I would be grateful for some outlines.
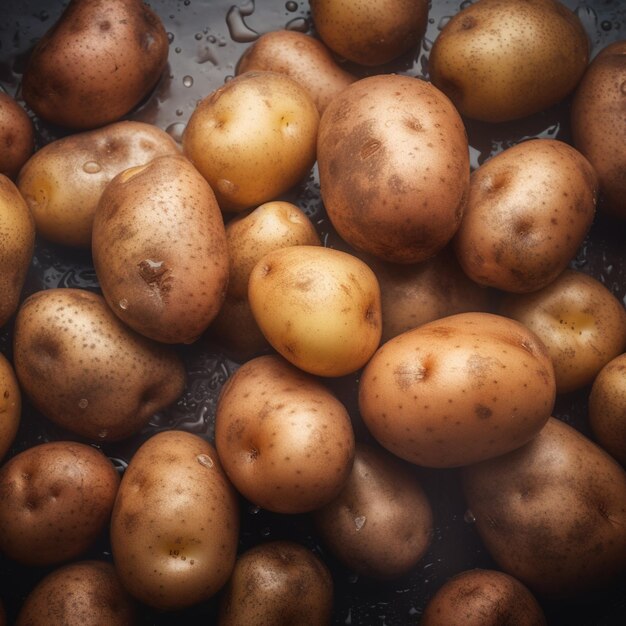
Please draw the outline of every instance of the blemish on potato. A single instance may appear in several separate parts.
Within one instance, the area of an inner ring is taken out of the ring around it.
[[[475,412],[476,416],[480,419],[487,419],[491,417],[493,413],[492,409],[486,406],[478,403],[475,407]]]

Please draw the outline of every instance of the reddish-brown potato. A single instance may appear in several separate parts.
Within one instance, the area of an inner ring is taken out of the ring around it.
[[[0,353],[0,462],[13,442],[19,426],[22,406],[20,389],[11,363]]]
[[[16,177],[21,168],[34,151],[34,128],[31,120],[22,107],[12,98],[0,90],[0,144],[2,148],[0,152],[0,173],[12,179]]]

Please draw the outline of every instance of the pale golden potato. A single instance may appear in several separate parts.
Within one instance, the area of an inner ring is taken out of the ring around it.
[[[164,431],[150,437],[134,454],[123,477],[111,518],[111,546],[116,569],[123,586],[134,596],[143,602],[160,609],[172,610],[197,604],[215,594],[229,578],[235,561],[239,526],[238,502],[234,490],[224,474],[213,446],[197,435],[180,431]]]
[[[0,91],[0,147],[0,173],[12,179],[16,177],[22,166],[31,155],[34,149],[34,128],[31,120],[22,107],[18,105],[16,101],[4,92]]]
[[[271,251],[260,259],[249,276],[249,300],[253,314],[262,332],[273,347],[289,361],[304,371],[323,376],[342,376],[353,372],[365,365],[378,346],[381,335],[380,291],[375,275],[366,264],[352,255],[333,249],[315,246],[295,246]]]
[[[145,164],[156,157],[167,154],[177,154],[179,151],[175,142],[167,133],[152,125],[133,121],[123,121],[95,130],[68,136],[47,144],[30,158],[21,171],[17,184],[33,215],[38,233],[50,241],[64,245],[86,247],[91,247],[93,217],[100,197],[108,182],[119,173],[128,168]]]
[[[285,74],[255,71],[243,74],[228,82],[201,101],[190,118],[183,135],[183,151],[209,183],[223,211],[240,211],[273,199],[290,189],[305,177],[315,161],[319,113],[307,89]]]
[[[454,241],[457,258],[470,278],[480,284],[518,293],[535,291],[551,283],[568,265],[582,243],[594,218],[598,186],[595,170],[584,156],[570,146],[560,141],[548,139],[535,139],[516,145],[496,155],[472,173],[468,203]]]
[[[567,269],[550,285],[534,293],[509,295],[502,301],[500,311],[503,315],[518,320],[537,335],[546,347],[554,366],[557,393],[565,393],[575,390],[591,383],[602,367],[626,349],[626,312],[622,303],[600,282],[587,274]]]
[[[435,41],[429,57],[429,71],[432,82],[450,97],[462,115],[472,118],[492,122],[499,122],[521,118],[545,109],[563,100],[576,86],[584,72],[589,58],[589,41],[583,26],[576,14],[556,0],[478,0],[455,14],[445,26]]]
[[[0,461],[8,451],[15,438],[20,422],[22,405],[20,389],[12,365],[3,354],[0,354]]]

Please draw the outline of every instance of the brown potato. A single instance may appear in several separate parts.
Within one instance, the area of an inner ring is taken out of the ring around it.
[[[590,163],[577,151],[563,142],[549,139],[536,139],[519,144],[496,155],[471,175],[469,199],[454,242],[457,256],[461,265],[470,278],[478,283],[511,292],[524,293],[538,290],[555,280],[575,255],[593,221],[597,196],[597,177]]]
[[[430,84],[415,78],[396,75],[379,75],[357,81],[340,93],[328,106],[321,119],[318,143],[318,160],[321,194],[330,219],[340,236],[355,248],[392,262],[411,263],[422,261],[434,255],[450,241],[460,223],[469,187],[469,160],[467,139],[461,118],[446,96]]]
[[[413,463],[433,467],[452,467],[473,463],[499,455],[519,447],[534,437],[542,428],[552,411],[555,397],[555,382],[552,364],[545,348],[536,336],[522,325],[506,318],[488,313],[461,313],[426,324],[392,339],[380,348],[364,369],[359,385],[359,405],[362,418],[373,436],[389,451]]]
[[[167,133],[153,125],[131,121],[123,121],[96,130],[68,136],[49,143],[32,156],[21,171],[17,184],[34,217],[38,233],[50,241],[64,245],[86,247],[91,247],[93,217],[100,197],[105,187],[112,178],[122,171],[131,167],[142,165],[161,155],[179,153],[176,143]]]
[[[21,392],[11,363],[0,353],[0,461],[8,451],[15,438],[20,422],[22,405],[21,400]]]
[[[0,173],[12,179],[16,177],[22,166],[32,154],[34,149],[34,128],[31,120],[22,107],[17,104],[13,98],[0,90],[0,144],[3,148],[0,152]]]
[[[582,24],[576,14],[556,0],[478,0],[453,16],[436,39],[429,58],[429,69],[432,82],[449,96],[461,113],[471,118],[492,122],[499,122],[521,118],[545,109],[563,100],[576,86],[584,72],[589,58],[589,40]]]
[[[622,40],[608,46],[597,55],[590,65],[579,85],[572,103],[571,122],[574,145],[586,156],[593,165],[598,175],[602,194],[600,208],[606,212],[622,219],[626,219],[626,177],[623,173],[626,169],[626,119],[623,114],[623,105],[626,86],[624,79],[626,72],[626,41]]]
[[[352,470],[348,479],[338,497],[314,513],[316,527],[326,545],[334,555],[352,570],[360,574],[377,579],[393,578],[407,573],[418,563],[430,545],[433,529],[433,517],[430,504],[414,473],[394,456],[368,445],[357,442]]]
[[[54,422],[82,436],[101,441],[122,439],[140,430],[154,413],[173,403],[182,393],[185,382],[184,366],[179,356],[172,350],[135,333],[125,326],[111,311],[101,296],[83,290],[64,288],[45,290],[32,295],[21,306],[16,321],[14,337],[14,357],[16,373],[24,391],[37,409]]]
[[[126,324],[143,335],[165,343],[191,343],[201,335],[217,314],[224,299],[228,280],[228,255],[223,220],[212,189],[184,156],[164,156],[153,160],[149,164],[125,170],[111,181],[103,193],[94,217],[92,246],[94,266],[105,298],[112,309]]]
[[[37,44],[31,55],[23,77],[22,90],[25,101],[39,116],[53,123],[77,129],[95,128],[117,120],[130,111],[154,87],[166,65],[169,45],[167,34],[158,16],[141,0],[72,0],[56,23]]]
[[[284,626],[288,624],[313,624],[317,626],[330,625],[332,616],[333,586],[331,574],[323,562],[307,549],[295,543],[286,541],[275,541],[256,546],[243,554],[237,561],[231,578],[220,599],[218,626],[248,626],[254,624],[268,626]]]
[[[338,494],[349,474],[354,454],[354,437],[348,413],[339,400],[317,380],[295,368],[278,356],[270,355],[252,359],[239,368],[222,389],[216,412],[215,435],[216,446],[226,472],[235,486],[250,502],[269,510],[282,513],[301,513],[316,509],[330,501]]]
[[[224,474],[213,446],[195,434],[179,431],[164,431],[150,437],[134,454],[123,477],[111,519],[111,544],[114,561],[122,584],[131,594],[145,603],[160,609],[177,609],[199,603],[215,594],[228,580],[235,562],[239,524],[238,502],[234,490]]]
[[[13,457],[0,470],[0,551],[21,564],[36,566],[56,564],[78,556],[89,548],[108,522],[119,485],[119,477],[112,464],[102,452],[85,444],[66,441],[57,441],[33,446]]]
[[[525,446],[508,454],[464,469],[463,474],[466,499],[478,531],[489,552],[501,568],[540,594],[563,597],[602,587],[626,567],[626,474],[610,456],[575,430],[552,417],[536,438]]]
[[[547,622],[540,605],[529,590],[516,579],[502,572],[491,570],[475,569],[462,572],[447,581],[430,600],[420,620],[420,626],[449,626],[454,623],[470,626],[546,626]]]
[[[522,323],[537,335],[545,345],[554,365],[557,393],[563,393],[573,391],[591,383],[603,366],[626,349],[626,312],[621,302],[599,281],[586,274],[571,270],[567,270],[550,285],[534,293],[509,295],[502,301],[500,312]]]
[[[121,585],[116,572],[112,564],[100,561],[83,561],[70,564],[55,570],[43,578],[27,597],[20,611],[15,626],[133,626],[139,623],[138,612],[134,602]]]

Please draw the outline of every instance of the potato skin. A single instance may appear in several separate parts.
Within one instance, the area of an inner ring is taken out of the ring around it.
[[[153,125],[132,121],[125,121],[105,126],[99,129],[68,136],[52,142],[37,151],[26,163],[20,173],[17,184],[33,215],[38,233],[50,241],[68,246],[91,247],[93,217],[100,197],[107,184],[120,172],[130,167],[142,165],[161,155],[179,153],[176,143],[167,133]]]
[[[538,593],[558,597],[564,597],[600,587],[626,567],[626,473],[610,456],[567,424],[552,417],[536,438],[523,447],[508,454],[464,469],[463,476],[466,501],[476,521],[476,527],[490,554],[504,571],[514,576]]]
[[[454,240],[456,253],[461,265],[470,278],[480,284],[518,293],[535,291],[549,284],[565,269],[583,241],[594,218],[598,186],[595,171],[582,154],[563,142],[547,139],[539,139],[524,142],[508,149],[489,160],[471,175],[469,197],[462,221]]]
[[[448,243],[459,227],[469,188],[469,162],[467,137],[460,117],[447,97],[432,85],[416,78],[396,75],[379,75],[357,81],[335,97],[321,118],[318,142],[318,160],[321,195],[329,217],[339,235],[353,247],[388,261],[400,263],[416,263],[431,257]]]
[[[572,133],[574,144],[592,163],[598,174],[602,194],[600,208],[607,213],[626,220],[626,177],[623,173],[626,169],[626,122],[623,115],[624,85],[623,78],[626,72],[626,41],[621,41],[609,45],[598,54],[589,66],[578,87],[572,103],[571,118]]]
[[[8,451],[17,433],[20,422],[22,405],[20,389],[12,365],[3,354],[0,354],[0,461]]]
[[[0,470],[0,551],[21,564],[36,566],[56,564],[78,556],[90,547],[109,520],[119,483],[119,477],[112,464],[99,450],[85,444],[66,441],[57,441],[33,446],[10,459]]]
[[[34,149],[34,128],[31,120],[22,107],[18,105],[16,101],[8,95],[0,91],[0,144],[3,148],[0,152],[0,173],[12,179],[16,177],[22,166],[32,154]]]
[[[330,572],[323,562],[307,549],[295,543],[287,541],[275,541],[256,546],[244,553],[237,561],[231,578],[220,599],[218,626],[247,626],[251,624],[269,626],[295,626],[301,624],[330,625],[332,616],[333,584]]]
[[[547,622],[540,606],[530,591],[516,579],[502,572],[491,570],[475,569],[462,572],[447,581],[430,600],[420,620],[420,626],[448,626],[452,624],[462,624],[470,626],[546,626]]]
[[[169,45],[166,32],[158,16],[140,0],[72,0],[56,23],[39,41],[31,55],[23,77],[22,90],[25,101],[40,116],[49,122],[76,129],[90,129],[116,121],[131,110],[154,87],[166,65]]]
[[[121,585],[113,565],[103,561],[81,561],[56,569],[40,581],[27,597],[20,611],[15,626],[133,626],[139,623],[137,608],[133,600]]]
[[[359,405],[362,418],[373,436],[389,451],[410,462],[431,467],[452,467],[473,463],[499,455],[521,446],[537,434],[550,416],[555,398],[555,383],[552,365],[545,348],[534,334],[521,325],[503,317],[487,313],[462,313],[437,320],[397,336],[379,349],[364,369],[359,385]]]
[[[191,343],[201,335],[217,314],[224,299],[228,280],[228,253],[222,216],[211,188],[184,156],[162,156],[145,165],[124,171],[111,181],[103,193],[94,217],[92,246],[94,265],[105,298],[116,315],[137,332],[163,343]]]
[[[154,413],[174,402],[183,392],[185,381],[184,366],[179,356],[169,348],[158,344],[130,330],[115,316],[101,296],[84,290],[60,288],[36,292],[23,303],[17,315],[14,336],[14,358],[16,373],[24,391],[36,408],[54,422],[82,436],[100,441],[119,440],[139,431]]]
[[[583,25],[573,12],[556,0],[479,0],[452,16],[435,41],[429,59],[429,69],[432,82],[450,97],[460,112],[467,117],[490,122],[499,122],[521,118],[545,109],[563,100],[577,85],[585,70],[589,56],[589,41]]]
[[[349,416],[341,402],[316,379],[302,372],[274,354],[249,360],[239,368],[222,389],[216,412],[215,435],[216,446],[226,472],[240,493],[250,501],[268,510],[283,513],[301,513],[316,509],[330,501],[338,494],[349,474],[354,454],[354,436]]]
[[[122,584],[131,594],[146,604],[166,610],[183,608],[204,601],[216,593],[229,578],[235,561],[239,526],[239,510],[235,492],[223,471],[213,446],[197,435],[181,431],[164,431],[153,436],[140,446],[132,458],[122,480],[111,518],[111,544],[114,561]]]

